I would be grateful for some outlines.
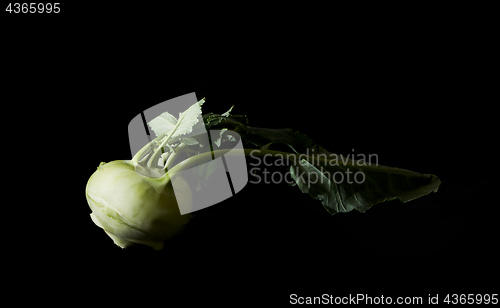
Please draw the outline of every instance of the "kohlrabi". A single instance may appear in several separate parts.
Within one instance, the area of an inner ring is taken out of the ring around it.
[[[123,248],[135,244],[142,244],[150,246],[156,249],[161,249],[165,240],[178,233],[190,219],[190,214],[180,215],[176,198],[183,198],[182,203],[191,203],[192,193],[190,188],[182,177],[178,177],[172,182],[167,175],[157,178],[149,177],[135,171],[133,164],[129,161],[123,161],[113,161],[109,163],[101,163],[97,170],[88,181],[86,193],[87,200],[92,210],[91,218],[96,225],[102,228],[114,241],[117,245]],[[178,191],[182,191],[182,194],[175,195],[173,187]]]
[[[302,133],[288,129],[271,129],[250,127],[245,116],[231,114],[232,108],[224,114],[202,114],[201,107],[206,100],[202,99],[180,114],[178,118],[166,112],[148,123],[158,137],[145,145],[131,160],[114,161],[107,163],[101,163],[87,183],[86,192],[87,201],[92,211],[91,217],[94,223],[106,232],[118,246],[124,248],[134,244],[147,245],[157,250],[163,248],[164,241],[181,232],[192,216],[188,209],[187,214],[181,215],[180,206],[186,211],[193,203],[193,199],[203,188],[216,168],[214,159],[223,156],[243,155],[257,157],[267,156],[287,160],[294,183],[301,191],[320,201],[328,212],[332,214],[354,211],[364,212],[377,203],[397,199],[406,202],[436,191],[441,183],[436,175],[426,174],[349,159],[327,151]],[[186,170],[192,170],[193,177],[197,179],[199,185],[190,185],[182,176]],[[218,130],[218,135],[210,141],[205,133],[209,130]],[[356,181],[338,181],[339,178],[347,179],[350,173],[359,175]],[[239,141],[243,143],[244,149],[234,150],[231,145]],[[290,149],[286,151],[271,150],[276,147]],[[192,168],[196,166],[205,166],[202,168]]]

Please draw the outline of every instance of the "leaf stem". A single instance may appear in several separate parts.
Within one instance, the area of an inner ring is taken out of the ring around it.
[[[179,127],[181,123],[183,123],[185,117],[189,114],[189,110],[195,106],[201,106],[202,103],[203,105],[204,100],[204,98],[201,103],[201,101],[196,103],[188,108],[177,121],[176,125],[173,127],[169,134],[163,141],[160,146],[156,149],[151,157],[148,162],[147,165],[148,168],[151,168],[152,163],[157,155],[161,147],[162,149],[169,140],[170,140],[175,133]],[[198,123],[199,119],[197,119],[197,120],[194,124]]]
[[[135,165],[137,165],[142,156],[147,153],[147,151],[154,148],[152,145],[156,140],[157,139],[153,139],[153,140],[149,142],[140,150],[135,154],[131,161]]]
[[[225,157],[246,155],[244,156],[269,156],[281,158],[285,158],[289,160],[293,159],[295,163],[301,160],[299,159],[304,159],[310,162],[313,161],[326,164],[331,161],[324,155],[318,154],[314,155],[298,154],[288,152],[272,150],[254,149],[225,149],[223,150],[218,150],[205,152],[188,158],[178,163],[168,170],[168,173],[171,179],[175,178],[177,174],[184,170],[186,170],[202,163],[208,162],[212,160],[212,154],[214,159],[224,155]],[[353,162],[343,162],[341,166],[352,166]]]
[[[209,162],[221,156],[229,157],[234,156],[245,156],[258,157],[269,156],[279,158],[284,158],[288,161],[292,160],[293,163],[299,163],[302,158],[311,163],[319,166],[323,164],[325,165],[348,167],[356,166],[356,161],[349,159],[345,161],[342,159],[328,159],[327,154],[315,154],[311,155],[264,149],[227,149],[204,152],[187,158],[174,165],[175,159],[179,157],[182,152],[193,152],[189,147],[185,147],[170,155],[165,163],[166,176],[172,180],[183,171],[204,163]],[[384,171],[381,165],[362,165],[365,170],[368,168],[374,171]],[[141,152],[145,152],[145,148],[147,151],[147,145],[139,151],[133,159],[135,159],[140,156]],[[398,171],[404,171],[402,168]],[[332,161],[336,163],[332,165]]]
[[[173,149],[170,153],[165,163],[164,169],[167,171],[168,171],[170,167],[177,157],[188,149],[188,148],[185,143],[181,143],[180,145],[175,148],[175,152]]]

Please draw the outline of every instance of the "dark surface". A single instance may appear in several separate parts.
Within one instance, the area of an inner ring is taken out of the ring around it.
[[[263,298],[280,302],[291,293],[307,295],[362,293],[425,295],[436,292],[485,292],[494,290],[483,278],[495,272],[497,254],[494,244],[498,229],[495,217],[490,212],[494,210],[497,166],[491,161],[499,151],[493,147],[499,138],[485,134],[481,127],[465,127],[460,120],[450,120],[450,112],[460,119],[465,114],[450,110],[449,103],[411,99],[405,95],[412,89],[399,89],[396,97],[387,100],[379,97],[393,90],[386,89],[354,99],[330,89],[320,81],[294,82],[267,85],[246,81],[242,85],[211,79],[196,85],[207,98],[205,111],[224,112],[234,103],[234,112],[247,113],[253,126],[276,128],[292,127],[307,135],[332,152],[344,154],[357,153],[378,154],[380,164],[438,175],[443,183],[438,192],[406,204],[395,201],[378,205],[363,214],[357,212],[330,216],[318,201],[285,184],[249,184],[236,196],[199,213],[186,232],[158,253],[146,248],[118,249],[87,217],[89,210],[84,206],[80,208],[82,223],[89,229],[82,241],[96,253],[131,262],[147,263],[148,271],[158,271],[181,278],[187,286],[195,281],[197,288],[202,286],[212,301],[230,293],[236,298],[244,297],[258,301]],[[113,126],[122,135],[111,147],[104,140],[99,147],[110,149],[101,155],[96,155],[94,161],[87,159],[89,175],[100,160],[128,158],[125,130],[128,118],[124,117]],[[352,91],[365,86],[369,88],[378,86],[367,82],[358,84]],[[430,93],[419,93],[424,97],[430,97],[440,90],[435,89]],[[152,104],[144,103],[143,110]]]
[[[325,293],[344,296],[350,293],[426,295],[450,292],[486,293],[496,291],[489,281],[498,275],[498,252],[494,248],[498,233],[496,217],[499,133],[492,129],[491,114],[497,111],[488,107],[488,80],[472,67],[457,68],[450,58],[447,62],[430,57],[416,62],[379,54],[366,59],[355,54],[341,55],[329,67],[324,63],[273,61],[251,72],[243,60],[236,71],[223,72],[206,66],[186,67],[183,75],[173,70],[172,60],[166,55],[160,58],[150,54],[142,56],[119,47],[118,43],[91,39],[71,40],[63,36],[18,38],[11,47],[23,41],[29,47],[54,46],[41,53],[46,61],[13,66],[9,73],[10,102],[14,105],[30,102],[30,116],[41,121],[40,127],[25,133],[41,137],[35,148],[48,152],[52,146],[64,153],[60,159],[50,160],[50,170],[61,170],[63,177],[49,182],[43,174],[36,179],[49,187],[40,191],[42,207],[27,202],[33,222],[27,233],[10,233],[14,251],[27,251],[26,271],[18,277],[41,281],[53,275],[63,285],[70,286],[76,281],[91,281],[88,286],[70,288],[73,292],[95,294],[97,289],[120,287],[124,296],[146,298],[149,294],[135,292],[147,288],[166,302],[173,298],[195,301],[230,303],[228,298],[245,301],[287,303],[291,292],[313,297]],[[194,91],[199,98],[206,97],[204,112],[225,112],[234,104],[233,112],[247,114],[253,127],[292,128],[305,134],[331,152],[342,154],[378,154],[380,164],[436,175],[443,181],[439,191],[408,203],[390,202],[377,205],[363,214],[355,212],[330,216],[318,201],[285,184],[249,184],[236,196],[199,213],[184,233],[157,252],[143,246],[121,250],[91,221],[84,193],[87,180],[101,162],[130,158],[127,131],[128,122],[139,112],[165,100]],[[30,55],[30,48],[20,48],[18,56]]]

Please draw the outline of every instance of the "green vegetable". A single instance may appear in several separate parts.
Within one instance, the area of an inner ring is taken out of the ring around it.
[[[172,182],[167,175],[159,178],[152,178],[135,172],[133,164],[129,161],[113,161],[109,163],[101,163],[97,170],[88,181],[86,192],[87,200],[92,212],[91,217],[94,223],[105,230],[118,246],[124,248],[134,244],[142,244],[150,246],[157,250],[163,248],[163,242],[181,231],[186,223],[190,220],[191,214],[180,215],[177,198],[183,198],[182,202],[188,204],[192,202],[191,189],[182,177],[178,177]],[[182,191],[182,195],[175,196],[173,187],[178,191]]]
[[[162,250],[164,241],[179,233],[191,218],[191,214],[180,215],[179,205],[189,208],[193,203],[193,196],[204,188],[211,175],[219,167],[213,159],[221,156],[244,155],[254,157],[270,157],[288,161],[290,174],[294,181],[293,185],[321,202],[327,211],[332,214],[348,212],[354,210],[362,212],[381,202],[397,199],[406,202],[437,191],[441,182],[435,175],[423,174],[407,170],[371,164],[330,153],[303,134],[289,129],[272,129],[249,127],[247,116],[231,114],[232,109],[220,115],[211,113],[202,115],[201,107],[205,100],[203,99],[190,107],[177,118],[165,112],[148,123],[158,137],[145,146],[130,160],[102,163],[88,181],[86,189],[87,200],[92,211],[92,220],[100,227],[122,248],[135,244],[147,245]],[[196,189],[191,189],[180,173],[195,166],[202,166],[192,170],[198,181]],[[203,133],[209,130],[220,130],[220,135],[210,143]],[[233,150],[234,143],[238,141],[240,135],[245,150]]]

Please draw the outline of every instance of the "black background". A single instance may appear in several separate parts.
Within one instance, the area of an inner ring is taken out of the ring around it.
[[[493,103],[498,100],[490,73],[494,65],[488,40],[465,30],[433,32],[418,28],[391,32],[362,30],[360,36],[344,35],[345,29],[316,36],[296,31],[252,35],[254,30],[243,30],[215,42],[216,31],[198,35],[196,31],[178,41],[172,38],[173,29],[153,34],[146,31],[107,31],[54,29],[19,32],[11,30],[5,37],[3,102],[13,108],[4,115],[14,134],[7,137],[10,145],[18,144],[17,150],[25,153],[27,175],[23,175],[19,201],[9,210],[28,217],[29,224],[11,218],[7,246],[24,265],[13,286],[29,280],[33,287],[51,277],[55,287],[80,296],[94,296],[107,289],[120,289],[119,301],[131,297],[147,302],[153,297],[166,303],[178,298],[187,304],[200,301],[224,303],[247,302],[287,304],[291,293],[303,296],[366,294],[373,296],[425,296],[437,293],[499,293],[489,281],[498,275],[497,226],[496,216],[499,130],[494,126]],[[121,250],[91,221],[84,193],[86,182],[101,162],[130,158],[127,130],[128,122],[141,111],[166,100],[191,92],[207,99],[203,111],[221,113],[235,105],[233,112],[248,115],[251,126],[299,130],[333,153],[377,154],[381,164],[437,175],[443,182],[438,192],[408,203],[390,202],[377,205],[363,214],[355,212],[330,216],[318,201],[285,184],[248,184],[238,195],[202,211],[182,235],[166,244],[162,252],[139,246]]]

